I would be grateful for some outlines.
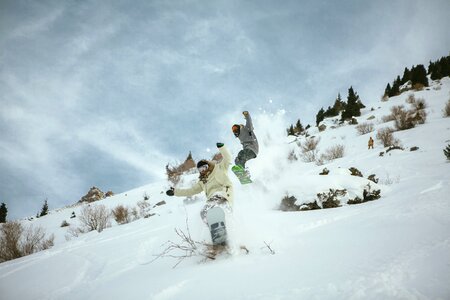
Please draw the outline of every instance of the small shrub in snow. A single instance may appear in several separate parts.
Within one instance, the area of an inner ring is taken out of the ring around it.
[[[282,200],[280,205],[279,208],[282,211],[298,211],[300,207],[300,206],[295,204],[297,200],[295,196],[292,196],[286,195]]]
[[[352,205],[356,204],[360,204],[364,202],[363,201],[360,197],[357,196],[353,199],[349,199],[347,202],[347,204]]]
[[[369,180],[375,183],[378,183],[379,179],[378,177],[377,179],[375,174],[372,174],[368,176],[368,180]]]
[[[137,204],[137,205],[139,209],[139,216],[143,218],[145,218],[149,216],[150,204],[148,202],[144,201],[139,201]]]
[[[362,123],[356,126],[356,131],[357,129],[358,134],[363,135],[371,132],[374,131],[374,127],[372,123]]]
[[[24,256],[43,250],[50,248],[54,243],[54,236],[52,235],[46,239],[44,229],[41,227],[34,228],[31,226],[25,229],[20,222],[7,222],[0,226],[0,262],[6,261]]]
[[[450,144],[448,145],[447,146],[444,150],[443,149],[444,154],[447,158],[447,160],[450,160]]]
[[[345,149],[346,148],[342,145],[336,145],[327,149],[325,153],[321,157],[323,160],[330,161],[340,158],[344,157]]]
[[[318,205],[317,201],[315,201],[308,203],[304,203],[301,205],[299,210],[302,211],[315,210],[320,209],[322,208]]]
[[[302,157],[305,162],[312,162],[316,161],[318,153],[318,151],[317,147],[320,141],[320,138],[316,138],[312,137],[311,138],[307,138],[304,143],[299,143],[300,148],[302,153]]]
[[[289,161],[294,162],[292,161],[297,161],[298,159],[297,154],[296,156],[295,150],[291,150],[289,153],[288,158]]]
[[[444,117],[450,117],[450,100],[448,100],[444,108]]]
[[[420,99],[413,99],[415,100],[411,103],[414,110],[416,110],[416,111],[425,109],[428,106],[426,102],[423,98],[418,98]]]
[[[388,147],[392,145],[394,141],[394,138],[392,133],[394,129],[387,127],[383,128],[382,128],[377,131],[376,138],[382,142],[384,147]]]
[[[381,119],[383,123],[388,123],[386,122],[394,121],[395,119],[395,118],[392,114],[388,114],[390,115],[383,116]]]
[[[379,199],[381,196],[381,190],[373,190],[369,182],[365,187],[363,193],[363,202],[371,201]]]
[[[88,205],[83,207],[80,214],[79,219],[82,225],[86,227],[87,231],[91,231],[96,230],[100,233],[104,229],[109,226],[110,214],[106,206],[102,205]]]
[[[415,102],[415,95],[413,94],[409,94],[406,100],[405,101],[406,103],[411,104]]]
[[[317,195],[318,201],[321,205],[323,209],[330,208],[335,208],[341,206],[340,203],[339,197],[344,197],[347,193],[346,189],[341,190],[337,189],[329,189],[329,191],[328,192],[318,193]]]
[[[409,111],[405,110],[402,106],[400,108],[400,105],[396,111],[395,109],[395,114],[393,111],[393,116],[395,117],[394,121],[395,127],[398,130],[405,130],[409,129],[414,128],[415,124],[413,120],[413,116],[411,111]]]
[[[399,183],[400,179],[400,176],[398,176],[395,178],[391,178],[389,174],[387,174],[385,179],[380,180],[380,183],[384,185],[391,185],[395,183]]]
[[[117,205],[112,211],[112,213],[116,222],[119,224],[125,224],[130,222],[131,220],[131,216],[128,208],[123,206],[124,205]]]
[[[356,168],[352,167],[348,169],[350,170],[352,176],[354,176],[363,177],[362,173]]]

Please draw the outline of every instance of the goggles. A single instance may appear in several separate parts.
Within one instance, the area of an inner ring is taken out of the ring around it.
[[[199,173],[200,172],[204,172],[204,171],[208,170],[209,167],[208,164],[204,164],[206,165],[203,165],[199,167],[198,168]]]

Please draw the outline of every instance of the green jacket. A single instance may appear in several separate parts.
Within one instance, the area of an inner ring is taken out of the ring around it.
[[[231,207],[233,204],[233,186],[228,176],[228,169],[231,162],[231,155],[226,146],[222,146],[219,150],[222,155],[223,159],[219,163],[215,164],[213,162],[209,162],[210,165],[211,163],[214,167],[211,173],[206,177],[206,183],[200,180],[194,185],[190,188],[184,189],[179,188],[175,188],[174,191],[175,196],[191,196],[199,193],[204,191],[208,200],[213,196],[217,195],[221,196],[227,199]]]

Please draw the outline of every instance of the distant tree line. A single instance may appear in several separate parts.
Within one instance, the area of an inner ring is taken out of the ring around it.
[[[450,75],[450,56],[446,56],[448,57],[443,57],[438,60],[434,62],[430,61],[427,72],[424,66],[420,64],[416,66],[412,66],[411,69],[405,68],[402,77],[398,76],[392,83],[388,83],[385,89],[384,97],[391,97],[399,95],[403,92],[402,88],[406,83],[410,83],[410,88],[418,89],[429,86],[427,75],[430,75],[431,80],[437,80]]]

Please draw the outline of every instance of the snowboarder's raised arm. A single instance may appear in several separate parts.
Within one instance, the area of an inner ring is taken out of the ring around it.
[[[248,111],[244,111],[243,114],[246,120],[246,125],[245,125],[248,129],[249,131],[253,131],[253,125],[251,117]]]

